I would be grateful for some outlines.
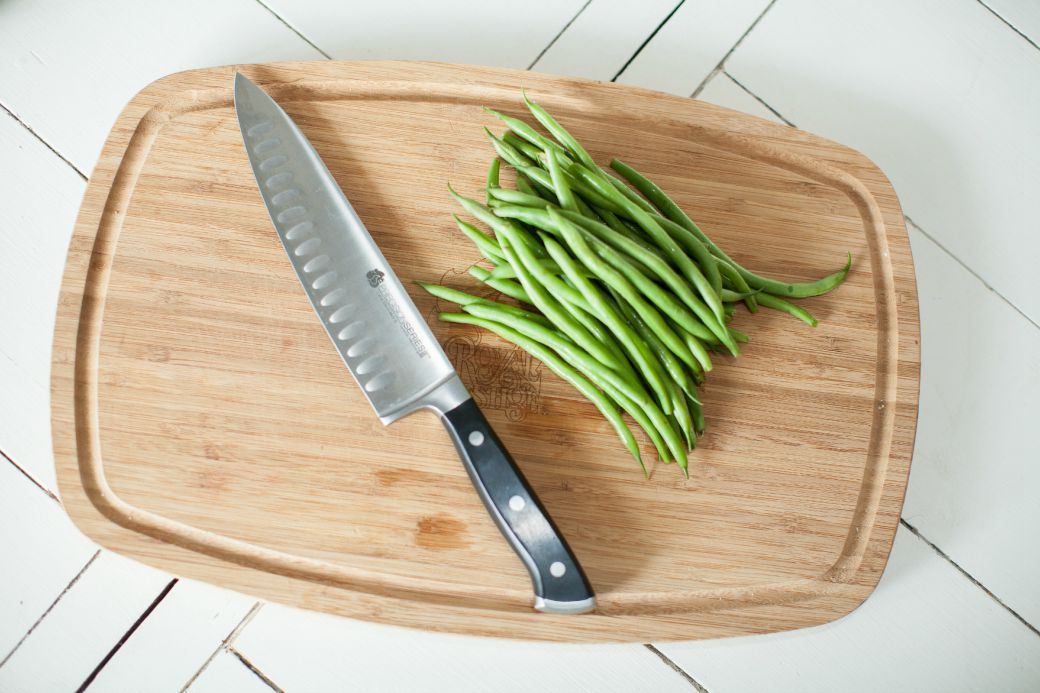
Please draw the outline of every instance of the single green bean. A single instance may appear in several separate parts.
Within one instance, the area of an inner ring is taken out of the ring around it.
[[[498,156],[515,168],[523,166],[531,166],[535,163],[529,159],[514,147],[495,135],[488,128],[484,128],[485,132],[492,144]]]
[[[681,432],[682,432],[688,448],[692,450],[696,448],[696,435],[687,402],[687,398],[677,385],[673,385],[673,416]]]
[[[477,247],[484,257],[497,264],[505,262],[503,255],[497,241],[492,237],[471,224],[461,219],[457,215],[453,215],[458,227]]]
[[[616,408],[605,395],[596,388],[591,382],[549,349],[504,325],[464,313],[441,313],[439,318],[446,322],[469,324],[481,327],[520,347],[544,364],[560,377],[572,385],[595,405],[611,424],[629,451],[640,465],[645,476],[647,472],[637,442]]]
[[[578,159],[582,164],[593,169],[598,169],[596,163],[580,143],[542,107],[527,97],[525,92],[523,96],[528,108],[537,121],[568,151]]]
[[[586,278],[574,258],[554,239],[547,237],[543,239],[548,253],[564,271],[567,278],[579,291],[581,295],[594,310],[594,315],[599,318],[608,329],[613,331],[633,362],[640,370],[666,414],[670,413],[670,398],[666,385],[663,367],[648,347],[616,311],[602,291]]]
[[[536,194],[503,188],[496,188],[491,191],[492,196],[501,201],[518,206],[540,208],[544,209],[552,203]]]
[[[540,149],[544,149],[547,147],[552,147],[563,148],[556,143],[537,132],[532,126],[522,120],[504,114],[485,106],[482,110],[498,118],[511,130],[518,135]]]
[[[694,430],[697,436],[703,435],[706,427],[702,406],[698,401],[690,401],[689,404],[694,426]]]
[[[785,312],[801,320],[812,327],[817,327],[817,322],[816,318],[803,308],[771,294],[759,294],[759,304],[765,307]]]
[[[516,135],[513,131],[508,131],[502,135],[502,140],[508,143],[526,156],[534,162],[538,162],[542,154],[542,150],[537,146]]]
[[[633,202],[643,208],[646,212],[651,213],[655,211],[654,207],[645,199],[638,194],[613,175],[610,171],[602,167],[598,168],[608,179],[615,188]]]
[[[519,192],[533,196],[537,196],[536,192],[526,177],[522,175],[517,175],[516,180],[516,185]]]
[[[494,306],[518,318],[532,320],[547,329],[554,329],[553,323],[543,316],[512,305],[501,303],[467,293],[450,287],[417,281],[416,284],[432,295],[443,300],[465,306],[477,303]]]
[[[550,148],[545,151],[548,169],[553,185],[554,190],[562,208],[571,210],[577,212],[577,203],[563,173],[559,159],[555,151]]]
[[[493,158],[489,168],[486,180],[486,188],[487,190],[486,200],[489,204],[491,200],[490,189],[500,186],[500,170],[501,160],[497,157]]]
[[[529,305],[533,305],[533,301],[519,283],[511,280],[498,280],[490,278],[490,271],[478,265],[470,266],[468,271],[470,275],[502,294],[510,297],[518,301]]]

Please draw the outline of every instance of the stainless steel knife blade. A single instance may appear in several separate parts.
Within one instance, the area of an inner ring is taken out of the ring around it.
[[[399,280],[315,149],[288,115],[265,92],[242,75],[236,73],[234,94],[236,110],[245,148],[262,197],[281,242],[312,305],[345,364],[382,421],[388,423],[420,408],[430,408],[439,414],[486,509],[527,568],[533,582],[535,609],[557,613],[581,613],[594,609],[595,597],[580,564],[521,472],[470,395]]]
[[[316,151],[289,116],[257,85],[238,73],[235,80],[235,106],[246,150],[260,191],[278,235],[316,313],[346,365],[381,420],[386,424],[419,408],[432,407],[444,412],[469,398],[455,370],[374,240]]]

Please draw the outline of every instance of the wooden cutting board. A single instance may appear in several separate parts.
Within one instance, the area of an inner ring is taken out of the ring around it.
[[[103,546],[171,572],[300,607],[432,630],[564,641],[648,641],[759,633],[819,624],[847,614],[869,595],[883,571],[897,526],[914,440],[919,381],[918,310],[910,248],[898,202],[885,176],[861,154],[818,137],[712,105],[623,86],[498,69],[411,62],[312,62],[238,67],[272,94],[311,139],[406,285],[417,278],[473,287],[465,269],[479,257],[454,225],[446,183],[478,195],[492,151],[480,126],[498,127],[481,105],[522,116],[521,85],[572,129],[601,162],[618,155],[657,180],[735,259],[762,273],[801,281],[831,273],[851,250],[856,260],[846,283],[831,294],[802,302],[821,322],[815,330],[780,312],[739,313],[735,325],[752,337],[739,360],[720,356],[702,391],[708,430],[684,480],[675,466],[658,465],[648,481],[594,408],[530,357],[489,334],[436,322],[437,302],[415,288],[411,295],[580,558],[599,597],[598,610],[586,616],[536,614],[527,574],[484,510],[437,419],[423,412],[383,428],[324,335],[272,229],[246,161],[232,108],[232,67],[177,73],[147,86],[120,114],[91,177],[71,244],[58,311],[52,378],[55,452],[63,503],[79,528]]]

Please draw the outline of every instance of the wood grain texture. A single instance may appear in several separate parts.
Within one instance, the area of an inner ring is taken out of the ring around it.
[[[478,189],[489,156],[480,127],[482,103],[517,113],[521,84],[567,123],[598,158],[618,154],[655,177],[737,259],[767,274],[806,279],[833,270],[848,249],[859,259],[841,290],[805,303],[822,321],[816,331],[775,312],[739,318],[753,340],[740,360],[720,362],[703,392],[710,430],[684,482],[673,468],[659,468],[647,483],[591,406],[516,350],[469,329],[434,323],[437,335],[580,557],[600,598],[596,614],[574,618],[533,613],[527,575],[485,513],[437,420],[419,414],[382,429],[329,345],[275,239],[244,159],[231,108],[231,67],[177,74],[152,83],[127,106],[110,135],[77,221],[60,302],[53,368],[54,433],[59,482],[69,512],[83,530],[102,544],[165,569],[293,605],[397,624],[478,634],[558,640],[617,641],[685,639],[793,628],[828,621],[853,609],[872,591],[886,562],[903,497],[914,435],[919,367],[917,306],[912,264],[898,201],[883,174],[860,154],[809,134],[709,105],[628,87],[495,69],[419,63],[327,63],[243,66],[285,106],[322,155],[401,277],[467,284],[463,271],[477,256],[452,229],[445,178],[464,191]],[[432,318],[437,304],[413,292],[421,311]]]

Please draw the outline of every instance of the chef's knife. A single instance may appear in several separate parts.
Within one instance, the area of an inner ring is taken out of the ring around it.
[[[469,393],[385,258],[316,151],[289,116],[257,85],[236,72],[234,93],[235,107],[247,155],[271,220],[309,299],[328,335],[384,425],[424,407],[438,412],[486,508],[531,574],[537,610],[556,613],[581,613],[593,609],[595,602],[591,587],[574,554]]]

